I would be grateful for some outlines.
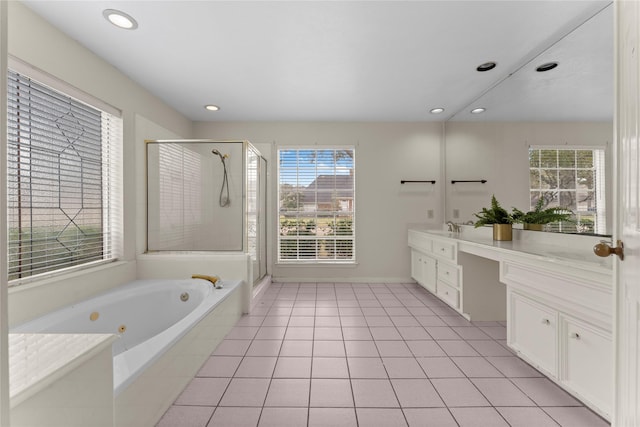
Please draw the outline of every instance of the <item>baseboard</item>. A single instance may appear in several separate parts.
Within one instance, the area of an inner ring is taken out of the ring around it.
[[[274,282],[283,283],[330,283],[337,284],[342,283],[346,284],[353,283],[371,283],[402,284],[410,284],[415,283],[415,280],[410,277],[374,277],[370,278],[364,277],[342,277],[338,278],[316,277],[274,277],[270,279]]]
[[[253,286],[252,295],[249,313],[252,311],[255,306],[259,301],[270,286],[272,282],[272,279],[270,275],[266,275],[257,285]]]

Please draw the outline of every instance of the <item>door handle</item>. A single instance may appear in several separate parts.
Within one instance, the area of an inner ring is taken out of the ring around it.
[[[617,255],[621,261],[624,260],[624,246],[622,240],[617,240],[617,244],[616,247],[611,247],[606,241],[602,241],[594,246],[593,250],[596,255],[600,257],[607,257],[613,254]]]

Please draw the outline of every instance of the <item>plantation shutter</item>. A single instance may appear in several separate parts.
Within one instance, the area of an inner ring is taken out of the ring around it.
[[[59,271],[71,267],[115,259],[120,255],[122,237],[122,157],[121,153],[122,121],[119,117],[93,107],[15,71],[8,70],[8,147],[7,151],[8,169],[7,183],[8,189],[8,279],[12,280]]]
[[[355,154],[353,148],[330,148],[316,149],[301,148],[278,150],[279,162],[279,189],[278,193],[279,213],[278,261],[284,263],[317,262],[344,263],[353,263],[355,259]]]

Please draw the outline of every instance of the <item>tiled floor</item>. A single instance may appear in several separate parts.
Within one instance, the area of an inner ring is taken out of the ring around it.
[[[322,283],[282,284],[274,283],[251,316],[244,316],[217,349],[198,374],[157,425],[163,427],[348,426],[431,426],[540,427],[551,426],[600,427],[608,424],[509,351],[506,346],[506,329],[503,323],[491,322],[470,323],[415,284],[344,284]]]

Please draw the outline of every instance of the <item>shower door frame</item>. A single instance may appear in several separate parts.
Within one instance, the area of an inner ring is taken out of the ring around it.
[[[260,179],[260,160],[267,162],[256,147],[247,140],[228,140],[206,139],[149,139],[145,141],[145,194],[146,198],[145,205],[145,216],[146,220],[145,229],[145,253],[173,253],[196,252],[239,252],[248,253],[248,217],[247,188],[248,184],[247,173],[247,160],[246,155],[249,149],[257,154],[259,164],[258,173]],[[242,205],[243,220],[242,233],[242,248],[238,250],[234,249],[230,250],[170,250],[149,250],[149,217],[150,213],[149,204],[149,148],[150,144],[162,144],[165,143],[172,143],[176,144],[185,143],[232,144],[242,144],[242,186],[243,190]],[[259,220],[261,204],[259,200],[260,194],[260,184],[258,184],[258,227],[261,221]],[[264,222],[264,236],[266,236],[266,219]],[[259,255],[261,252],[258,247],[255,252]],[[266,218],[266,211],[261,214]],[[264,262],[266,263],[266,251],[264,252],[265,258]],[[260,236],[260,230],[256,233]]]

